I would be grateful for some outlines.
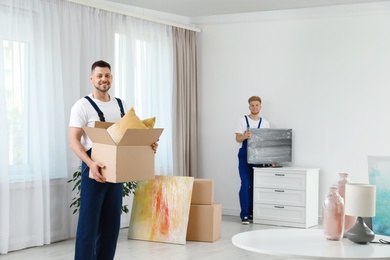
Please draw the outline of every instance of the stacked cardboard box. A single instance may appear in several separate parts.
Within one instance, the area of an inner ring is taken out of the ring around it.
[[[213,242],[221,238],[222,204],[214,202],[214,184],[213,180],[207,179],[194,179],[189,219],[186,240],[196,241]]]

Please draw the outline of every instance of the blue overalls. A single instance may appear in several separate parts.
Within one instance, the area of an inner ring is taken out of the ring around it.
[[[240,215],[241,219],[248,218],[253,215],[253,167],[257,165],[248,164],[247,159],[247,140],[244,140],[240,149],[239,148],[238,156],[239,166],[238,164],[239,173],[241,180],[241,185],[239,193],[239,197],[241,209]],[[247,116],[245,117],[248,129],[250,127],[249,122]],[[260,117],[259,123],[257,128],[260,128],[262,120]]]
[[[122,199],[123,183],[100,183],[89,177],[89,167],[82,161],[82,175],[80,197],[80,207],[78,224],[76,237],[75,252],[75,260],[110,260],[114,259],[120,227],[120,220],[122,204]],[[89,97],[86,97],[94,107],[99,115],[100,121],[105,121],[103,113]],[[124,113],[121,101],[117,98],[121,113],[122,118]],[[91,157],[91,149],[86,152]]]

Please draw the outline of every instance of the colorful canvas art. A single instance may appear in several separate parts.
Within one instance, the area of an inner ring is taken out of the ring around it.
[[[368,159],[369,183],[376,186],[376,215],[372,219],[372,227],[375,234],[390,236],[390,199],[390,157],[380,156],[369,156]]]
[[[128,238],[133,239],[180,244],[186,244],[186,238],[191,200],[194,178],[192,177],[166,176],[156,176],[155,180],[142,181],[138,183],[138,187],[135,193],[132,209],[130,223],[128,231]]]

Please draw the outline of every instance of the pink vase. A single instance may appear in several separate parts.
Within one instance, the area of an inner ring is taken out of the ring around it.
[[[349,178],[349,174],[345,172],[340,172],[339,175],[340,176],[339,180],[337,184],[338,188],[338,192],[340,195],[344,200],[344,205],[345,203],[345,185],[350,182]],[[344,235],[342,236],[346,237],[346,234],[352,227],[356,222],[358,217],[354,216],[345,215],[344,220]]]
[[[344,231],[344,203],[343,199],[338,192],[338,186],[331,186],[327,195],[322,205],[322,220],[323,232],[326,239],[331,240],[339,240],[343,237]]]

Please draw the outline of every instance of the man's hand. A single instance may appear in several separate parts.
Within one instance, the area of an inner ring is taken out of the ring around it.
[[[101,174],[101,169],[105,167],[103,164],[96,162],[94,162],[90,165],[89,166],[91,175],[94,180],[101,183],[105,183],[106,182],[106,178]]]
[[[248,139],[252,137],[252,132],[249,131],[249,128],[247,128],[247,130],[244,134],[245,139]]]
[[[152,149],[154,152],[155,154],[156,152],[158,147],[158,143],[156,142],[151,145]]]

